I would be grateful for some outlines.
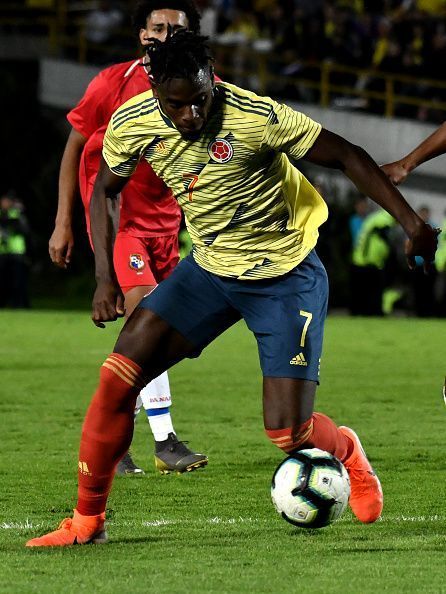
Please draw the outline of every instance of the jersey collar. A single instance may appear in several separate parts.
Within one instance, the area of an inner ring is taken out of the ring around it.
[[[158,109],[163,120],[165,124],[169,127],[173,129],[177,129],[176,127],[170,119],[163,111],[160,103],[158,99],[156,99],[157,101]]]

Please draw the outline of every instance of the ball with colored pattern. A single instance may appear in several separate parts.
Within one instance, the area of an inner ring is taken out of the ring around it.
[[[272,479],[271,492],[272,501],[278,513],[287,521],[296,526],[306,528],[319,528],[327,526],[339,518],[347,507],[350,494],[350,483],[347,471],[341,462],[328,452],[314,448],[298,451],[281,462],[275,471]]]

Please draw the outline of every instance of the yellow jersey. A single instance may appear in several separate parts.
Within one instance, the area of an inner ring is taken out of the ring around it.
[[[205,269],[220,276],[244,279],[259,279],[275,277],[287,273],[306,257],[317,242],[319,226],[326,220],[328,213],[324,200],[299,170],[292,165],[289,158],[299,159],[307,153],[320,133],[321,126],[306,116],[270,99],[227,83],[218,83],[209,117],[198,138],[194,140],[184,139],[166,115],[151,90],[136,96],[125,103],[113,114],[104,138],[103,156],[111,171],[117,175],[129,177],[140,159],[146,159],[156,173],[172,190],[184,212],[187,227],[193,243],[193,258]]]

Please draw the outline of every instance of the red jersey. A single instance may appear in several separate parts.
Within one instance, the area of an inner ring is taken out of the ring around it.
[[[90,231],[89,207],[93,189],[102,154],[103,138],[109,121],[115,110],[130,98],[149,89],[150,85],[147,74],[140,59],[114,65],[100,72],[90,83],[84,95],[76,107],[68,113],[67,118],[73,128],[87,139],[81,157],[79,173],[80,190],[85,210],[88,234]],[[180,209],[170,189],[155,174],[146,161],[142,160],[127,183],[121,194],[121,206],[119,231],[128,235],[148,237],[170,235],[178,233],[181,215]]]

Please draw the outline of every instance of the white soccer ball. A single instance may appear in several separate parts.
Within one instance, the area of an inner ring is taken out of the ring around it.
[[[277,511],[287,521],[296,526],[307,528],[318,528],[326,526],[338,519],[347,507],[350,494],[350,483],[347,471],[341,462],[328,452],[314,448],[298,451],[281,462],[275,471],[272,479],[271,492],[272,501]]]

